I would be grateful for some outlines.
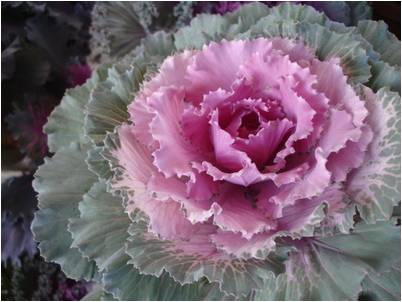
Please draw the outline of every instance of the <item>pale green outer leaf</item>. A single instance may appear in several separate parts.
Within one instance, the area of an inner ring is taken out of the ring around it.
[[[276,22],[281,22],[285,20],[297,23],[317,24],[325,27],[329,30],[338,34],[342,34],[349,35],[352,39],[350,40],[355,40],[359,42],[361,47],[366,51],[368,56],[373,59],[378,60],[380,56],[373,49],[372,45],[367,41],[359,34],[356,31],[355,27],[346,26],[342,23],[335,22],[328,19],[324,13],[319,12],[310,6],[306,5],[297,5],[286,2],[272,8],[272,14],[268,17]]]
[[[143,66],[138,66],[133,62],[128,65],[121,63],[113,65],[108,71],[108,76],[107,80],[110,84],[111,88],[111,91],[115,94],[127,105],[133,101],[135,94],[139,89],[144,77],[145,71]]]
[[[89,293],[87,293],[82,299],[81,297],[81,301],[116,301],[111,294],[107,293],[102,287],[100,284],[94,283],[96,284],[93,284],[92,288]]]
[[[205,44],[211,41],[217,41],[222,39],[225,35],[230,24],[229,20],[219,15],[214,15],[200,14],[192,20],[190,26],[187,26],[180,29],[174,34],[176,48],[179,50],[194,48],[199,49]]]
[[[97,82],[105,80],[106,75],[107,65],[94,72],[92,77],[83,85],[70,89],[66,90],[65,96],[62,99],[60,105],[57,106],[50,115],[47,123],[44,127],[44,131],[48,136],[48,144],[50,152],[57,152],[60,148],[68,146],[72,142],[77,142],[84,144],[88,142],[88,140],[85,136],[83,128],[84,124],[84,118],[85,114],[84,109],[89,100],[91,91]]]
[[[223,294],[219,289],[216,283],[211,284],[204,280],[183,286],[176,282],[166,273],[158,277],[140,274],[138,270],[131,265],[126,263],[131,259],[121,250],[111,262],[103,276],[103,282],[106,290],[111,292],[116,299],[123,300],[227,300],[232,298]]]
[[[357,83],[364,83],[371,77],[370,68],[368,61],[368,56],[360,41],[356,40],[353,34],[349,33],[339,33],[332,31],[326,27],[317,23],[294,22],[290,20],[278,21],[274,16],[270,15],[263,18],[249,29],[251,30],[243,35],[250,38],[263,37],[271,38],[280,37],[304,41],[308,46],[314,50],[319,59],[323,60],[335,57],[339,57],[344,65],[344,72]]]
[[[84,113],[83,109],[89,98],[90,92],[93,87],[92,80],[82,86],[67,90],[60,104],[51,114],[48,119],[48,121],[43,130],[48,134],[48,144],[50,152],[56,152],[62,147],[67,146],[72,142],[76,142],[87,143],[88,141],[83,132]]]
[[[94,147],[89,150],[88,149],[88,154],[86,160],[87,166],[88,164],[88,169],[95,174],[101,179],[105,180],[111,177],[112,173],[110,169],[108,161],[103,157],[101,153],[103,152],[103,147],[99,146],[92,146]]]
[[[254,259],[245,260],[230,258],[218,258],[184,254],[181,250],[175,247],[175,243],[165,240],[161,240],[147,230],[147,223],[141,220],[137,220],[132,223],[129,229],[130,236],[127,245],[127,253],[131,258],[130,262],[143,273],[156,276],[161,276],[166,270],[177,281],[183,284],[193,283],[205,277],[211,282],[218,282],[221,290],[228,294],[232,294],[238,297],[247,296],[251,290],[261,287],[267,280],[271,278],[282,269],[282,265],[270,257],[264,260]]]
[[[286,2],[281,4],[276,7],[272,8],[272,17],[277,21],[281,21],[288,20],[293,22],[313,24],[318,24],[324,26],[329,30],[338,34],[342,34],[349,35],[354,40],[359,42],[361,47],[364,49],[369,57],[374,60],[378,60],[381,56],[376,52],[375,52],[371,44],[359,34],[355,27],[347,26],[343,23],[334,22],[328,18],[325,14],[314,9],[308,5],[296,5]]]
[[[356,264],[354,260],[327,249],[311,245],[309,250],[297,254],[291,255],[287,263],[288,268],[286,273],[280,274],[274,283],[269,283],[263,291],[257,293],[255,299],[258,300],[356,300],[361,288],[360,284],[366,271],[362,266]]]
[[[385,62],[381,61],[375,61],[371,63],[371,68],[372,76],[369,81],[368,86],[372,88],[375,92],[376,91],[384,87],[389,87],[393,91],[401,92],[401,71],[400,67],[396,67],[392,66]]]
[[[341,234],[329,237],[318,238],[299,244],[299,251],[291,254],[286,263],[287,268],[286,273],[280,274],[275,281],[269,280],[264,289],[256,292],[255,299],[260,300],[356,300],[362,289],[362,283],[367,274],[380,274],[388,271],[399,262],[400,254],[400,228],[393,225],[388,222],[381,222],[374,225],[370,225],[359,223],[350,235]],[[392,282],[399,282],[397,279]]]
[[[388,87],[393,91],[401,92],[401,73],[400,66],[393,64],[386,60],[380,49],[371,43],[371,41],[362,36],[357,27],[347,27],[340,23],[328,21],[326,23],[327,28],[340,34],[346,34],[352,36],[354,40],[358,41],[360,43],[360,47],[365,50],[369,58],[368,62],[371,68],[370,72],[371,74],[369,80],[365,85],[376,91],[384,87]],[[394,42],[393,47],[396,52],[400,53],[400,41],[397,46]],[[347,70],[349,64],[345,64]],[[392,35],[388,32],[389,35]]]
[[[359,21],[357,28],[358,32],[368,41],[369,41],[375,50],[380,54],[383,61],[388,63],[392,66],[400,66],[400,61],[401,43],[396,36],[388,31],[388,27],[386,23],[382,21],[365,20],[363,21]]]
[[[144,52],[147,57],[158,58],[162,60],[168,56],[172,55],[175,51],[175,47],[172,33],[167,33],[162,31],[158,31],[148,36],[142,40],[142,45]]]
[[[331,246],[339,251],[341,251],[351,257],[357,258],[364,262],[369,268],[374,270],[378,273],[386,272],[398,262],[400,261],[401,247],[401,238],[400,227],[396,226],[391,222],[387,221],[382,221],[375,224],[357,223],[351,234],[341,234],[330,237],[323,237],[318,240],[327,246]]]
[[[128,119],[127,106],[135,99],[135,94],[140,88],[146,73],[149,68],[140,59],[127,56],[122,62],[114,65],[107,70],[105,77],[101,83],[98,83],[92,91],[89,102],[86,106],[85,110],[84,133],[97,145],[88,151],[87,162],[89,170],[96,174],[100,179],[108,179],[111,175],[110,167],[108,163],[101,154],[103,149],[103,140],[107,132],[112,132],[116,126],[120,125]]]
[[[371,300],[377,300],[390,301],[388,300],[397,301],[401,301],[401,286],[400,281],[401,279],[400,262],[393,267],[388,271],[381,274],[373,273],[368,274],[364,280],[362,284],[363,290],[363,294]]]
[[[85,117],[85,133],[96,145],[102,142],[107,131],[113,131],[114,127],[123,123],[128,117],[127,104],[116,95],[111,89],[111,85],[107,82],[104,82],[97,85],[92,92],[90,100],[86,107],[87,113]]]
[[[102,296],[104,295],[104,291],[99,285],[95,284],[92,288],[81,300],[82,301],[100,301]]]
[[[370,113],[369,118],[369,122],[374,132],[374,137],[369,147],[364,164],[350,175],[350,179],[348,182],[347,191],[350,196],[357,204],[361,217],[367,221],[373,223],[378,220],[389,220],[392,214],[394,207],[400,202],[401,188],[401,144],[400,140],[401,130],[401,100],[399,94],[391,91],[387,88],[382,88],[375,95],[366,88],[364,90],[366,105]]]
[[[323,25],[328,19],[324,13],[319,12],[312,7],[307,5],[297,5],[287,2],[286,2],[272,8],[270,14],[277,20],[290,20],[300,22],[313,23],[317,23]]]
[[[145,74],[146,78],[151,76],[158,71],[159,65],[166,57],[174,54],[176,50],[174,43],[174,38],[172,33],[167,33],[162,31],[158,31],[142,39],[141,45],[134,49],[121,60],[119,65],[123,66],[130,66],[132,65],[143,69]]]
[[[96,269],[94,262],[82,257],[77,248],[71,248],[72,239],[71,234],[67,231],[68,219],[79,216],[78,203],[82,200],[82,196],[90,189],[92,185],[97,179],[87,168],[85,162],[86,150],[76,144],[72,144],[68,147],[63,147],[56,153],[54,157],[45,159],[45,163],[37,170],[33,184],[34,189],[38,192],[38,202],[39,211],[35,212],[35,217],[32,224],[32,229],[35,240],[40,242],[39,247],[42,256],[48,261],[52,261],[60,264],[62,269],[68,277],[76,279],[90,279],[95,275]]]
[[[95,261],[100,271],[103,271],[115,254],[123,245],[128,236],[127,229],[130,223],[128,216],[123,210],[120,199],[107,192],[107,186],[105,181],[100,181],[95,183],[89,191],[84,195],[83,200],[79,205],[80,217],[70,219],[69,230],[73,236],[73,240],[72,247],[79,248],[83,255]]]
[[[387,59],[391,53],[399,58],[400,52],[400,43],[397,38],[387,31],[387,27],[382,23],[371,21],[361,21],[361,28],[348,27],[341,23],[334,22],[330,20],[323,14],[306,5],[296,5],[288,3],[284,3],[273,8],[269,16],[261,20],[265,25],[266,28],[271,28],[276,23],[285,21],[312,25],[315,24],[325,26],[325,28],[333,34],[341,35],[342,39],[338,39],[340,44],[336,45],[337,38],[335,38],[333,45],[329,45],[326,49],[334,48],[342,50],[336,55],[342,58],[345,72],[350,76],[354,77],[355,82],[365,83],[370,78],[369,84],[375,91],[383,87],[389,86],[392,90],[400,92],[400,67],[392,64],[396,59]],[[380,36],[385,37],[380,41],[387,40],[386,42],[392,43],[392,51],[384,50],[384,46],[372,36],[372,31],[376,31]],[[321,50],[316,45],[311,44],[311,40],[305,41],[309,46],[317,50],[318,54],[322,58],[327,58],[326,54],[320,54]],[[357,48],[352,46],[358,43],[359,52],[342,52],[343,48],[352,50]],[[368,62],[371,67],[371,73],[367,66],[367,60],[364,58],[363,49],[369,58]],[[304,40],[304,35],[303,32],[291,38]],[[327,46],[329,42],[324,40],[317,45]],[[273,23],[271,25],[266,22],[269,20]],[[313,37],[315,32],[312,30]]]
[[[104,81],[97,84],[92,91],[89,102],[86,106],[86,112],[84,125],[85,133],[95,144],[102,144],[107,132],[112,132],[116,126],[120,125],[128,119],[127,105],[134,101],[135,93],[138,91],[143,80],[146,69],[142,66],[129,65],[125,66],[119,64],[111,67],[108,71],[107,77]]]
[[[212,41],[219,41],[224,38],[229,40],[238,38],[237,35],[247,30],[261,18],[265,16],[269,13],[269,9],[266,5],[257,2],[246,4],[234,12],[224,15],[226,16],[201,14],[192,19],[190,26],[187,26],[180,29],[174,34],[174,41],[175,45],[178,50],[189,49],[193,48],[200,49],[205,44]]]
[[[239,9],[237,9],[233,12],[226,14],[225,17],[227,17],[232,24],[242,23],[248,27],[252,25],[261,18],[269,14],[270,10],[268,6],[258,2],[250,3],[242,5]]]
[[[243,5],[238,9],[231,13],[226,14],[225,16],[231,24],[231,25],[226,34],[226,37],[235,37],[235,35],[246,31],[261,18],[267,15],[270,10],[267,5],[261,3],[255,2],[256,3],[247,4]]]

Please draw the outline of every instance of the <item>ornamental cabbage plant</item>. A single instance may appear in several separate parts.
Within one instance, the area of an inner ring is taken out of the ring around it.
[[[52,113],[45,128],[50,150],[56,154],[37,170],[34,186],[39,195],[39,207],[32,228],[42,254],[47,260],[57,262],[69,277],[93,280],[98,286],[90,298],[136,300],[354,300],[363,294],[371,299],[400,300],[400,234],[398,206],[400,198],[400,41],[388,31],[385,23],[366,20],[351,28],[332,21],[311,7],[286,3],[273,8],[253,2],[225,16],[201,14],[175,33],[157,32],[142,40],[142,44],[115,64],[102,65],[83,86],[68,90],[62,102]]]

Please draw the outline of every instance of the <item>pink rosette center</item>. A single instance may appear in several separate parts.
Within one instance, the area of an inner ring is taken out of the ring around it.
[[[337,211],[344,209],[342,186],[349,172],[361,164],[371,137],[371,131],[365,122],[367,114],[364,104],[348,84],[337,59],[322,62],[313,56],[309,49],[299,43],[284,39],[260,39],[246,41],[225,41],[211,44],[198,51],[187,51],[167,58],[161,66],[158,74],[145,84],[129,107],[130,123],[120,127],[118,131],[120,146],[114,153],[124,171],[123,176],[114,182],[115,187],[130,188],[135,192],[127,206],[127,212],[137,207],[150,217],[149,230],[161,238],[172,240],[182,250],[206,256],[213,254],[220,258],[229,253],[239,257],[256,257],[259,251],[273,249],[276,236],[299,236],[306,227],[313,223],[314,211],[326,203],[325,222],[336,224]],[[348,156],[353,156],[354,162],[349,161]]]

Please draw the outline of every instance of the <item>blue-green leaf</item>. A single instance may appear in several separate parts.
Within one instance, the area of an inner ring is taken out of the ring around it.
[[[174,242],[159,239],[154,235],[148,232],[146,222],[142,220],[137,220],[131,224],[129,229],[130,237],[127,246],[127,253],[131,258],[130,262],[143,273],[157,276],[161,276],[165,270],[177,281],[183,284],[193,283],[205,277],[211,282],[218,282],[220,290],[230,295],[234,295],[237,297],[245,297],[254,289],[261,288],[268,279],[272,279],[276,273],[282,270],[282,265],[276,259],[269,257],[263,260],[253,258],[246,260],[231,258],[224,258],[204,257],[197,255],[184,254],[181,250],[175,248]]]
[[[89,191],[84,195],[82,200],[79,205],[80,217],[70,219],[69,229],[73,236],[73,241],[72,246],[77,248],[88,258],[95,261],[100,271],[104,270],[115,254],[124,244],[128,236],[127,229],[130,222],[128,215],[124,212],[120,199],[107,192],[107,186],[105,181],[100,181],[95,183]]]
[[[391,268],[392,269],[381,274],[373,273],[368,274],[363,281],[362,285],[363,289],[363,295],[369,298],[369,300],[396,301],[401,301],[401,286],[400,282],[401,278],[401,273],[400,269],[401,267],[400,262],[395,264],[395,266]]]
[[[96,270],[95,263],[83,257],[77,248],[71,248],[72,241],[71,234],[67,231],[68,219],[79,216],[78,204],[82,199],[84,194],[88,191],[96,180],[95,175],[87,169],[85,162],[86,150],[76,144],[73,144],[68,147],[63,147],[56,153],[54,157],[45,159],[45,164],[41,166],[35,174],[35,179],[33,183],[33,187],[38,193],[38,202],[39,211],[35,212],[35,217],[32,224],[32,229],[35,240],[39,241],[39,248],[43,257],[48,261],[52,261],[60,264],[62,269],[68,277],[78,279],[84,278],[88,280],[94,277]]]
[[[223,294],[219,289],[217,283],[210,283],[205,279],[195,283],[182,286],[171,278],[167,272],[158,277],[142,274],[131,265],[127,263],[130,258],[122,250],[114,259],[107,268],[106,272],[103,276],[103,282],[106,290],[112,293],[114,297],[120,300],[161,300],[163,301],[170,300],[228,300],[232,297]]]
[[[385,22],[381,21],[365,20],[359,22],[357,26],[358,31],[366,40],[370,42],[373,47],[380,55],[382,60],[386,62],[392,66],[400,66],[401,61],[400,60],[401,43],[397,37],[388,31],[388,27]]]
[[[71,142],[77,142],[83,144],[88,143],[88,140],[84,132],[84,119],[85,113],[84,109],[89,100],[91,91],[97,83],[105,79],[107,67],[102,67],[92,75],[92,76],[84,85],[67,90],[61,102],[50,115],[47,123],[44,127],[44,131],[48,136],[48,144],[50,152],[57,152],[60,148],[69,146]]]
[[[357,203],[361,217],[368,222],[373,223],[378,220],[389,220],[392,214],[394,206],[398,205],[400,201],[401,187],[401,144],[400,140],[401,130],[401,100],[399,94],[392,92],[387,88],[382,88],[375,95],[368,89],[363,90],[366,101],[366,105],[370,113],[368,121],[374,133],[374,137],[370,145],[363,165],[350,175],[350,180],[346,189],[352,200]]]
[[[351,234],[342,234],[305,241],[294,242],[299,251],[291,253],[286,263],[286,273],[280,274],[276,280],[270,280],[266,284],[264,289],[256,292],[255,299],[260,300],[356,300],[362,289],[362,283],[367,275],[374,276],[388,271],[400,262],[400,228],[395,226],[388,222],[383,222],[373,225],[359,223]],[[393,282],[400,282],[393,278]]]

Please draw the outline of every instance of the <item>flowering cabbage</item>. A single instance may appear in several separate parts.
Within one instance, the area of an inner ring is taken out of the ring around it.
[[[97,282],[100,297],[128,300],[211,300],[234,299],[279,300],[351,300],[363,293],[374,299],[396,300],[400,298],[400,230],[396,223],[400,192],[400,43],[383,22],[360,21],[356,27],[348,27],[330,20],[310,7],[285,3],[272,9],[254,2],[228,15],[199,15],[189,25],[172,34],[158,32],[144,39],[141,45],[115,65],[101,66],[83,86],[69,90],[60,105],[51,115],[45,128],[50,150],[56,154],[37,171],[34,186],[39,194],[39,208],[32,227],[42,255],[48,260],[58,262],[69,277],[91,279]]]

